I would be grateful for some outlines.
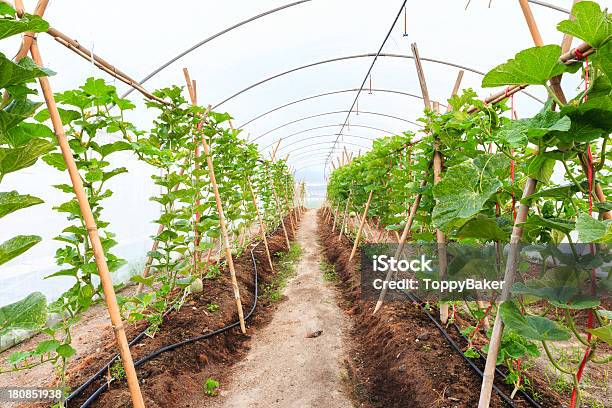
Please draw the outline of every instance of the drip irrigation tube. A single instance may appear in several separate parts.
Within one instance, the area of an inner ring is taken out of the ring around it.
[[[421,306],[423,302],[417,296],[399,289],[395,290],[401,293],[409,300],[419,305],[419,307],[433,323],[455,352],[460,355],[463,359],[478,376],[482,378],[483,374],[482,370],[471,359],[464,355],[463,351],[446,330],[429,311]],[[512,399],[508,396],[493,383],[493,389],[506,404],[513,408],[516,408]],[[523,390],[519,389],[518,394],[522,397],[534,408],[542,408],[541,405],[534,400],[526,393]],[[496,374],[505,380],[506,378],[506,374],[496,367]],[[350,238],[348,242],[353,242]]]
[[[138,367],[158,356],[163,353],[191,343],[209,338],[227,331],[237,326],[241,323],[238,321],[208,333],[176,343],[165,346],[134,362],[134,366]],[[87,387],[100,378],[117,359],[119,355],[115,355],[109,362],[66,398],[66,403],[81,394]],[[245,321],[249,319],[255,311],[257,305],[258,291],[258,275],[256,259],[253,251],[260,245],[261,240],[250,249],[250,253],[253,265],[254,277],[254,299],[252,307],[245,317]],[[108,386],[116,379],[112,378],[111,380],[106,382],[95,390],[81,406],[81,408],[89,407],[100,395],[108,389]],[[135,337],[129,344],[131,346],[135,344],[143,338],[146,332],[146,329]],[[164,314],[165,318],[173,309],[172,308]]]
[[[483,375],[483,372],[469,357],[465,356],[459,345],[455,342],[446,330],[429,311],[421,306],[422,302],[417,296],[403,291],[399,289],[395,289],[402,293],[406,298],[418,304],[420,308],[434,324],[449,344],[470,366],[482,379]],[[516,407],[511,399],[496,386],[493,384],[493,388],[498,395],[509,405],[514,408]],[[541,408],[540,404],[535,401],[526,393],[519,388],[518,392],[527,402],[535,408]],[[506,374],[496,367],[496,372],[501,378],[506,379]]]

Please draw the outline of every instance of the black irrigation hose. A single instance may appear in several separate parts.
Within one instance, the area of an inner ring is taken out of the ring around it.
[[[229,330],[239,325],[239,320],[229,325],[208,333],[173,344],[165,346],[134,362],[134,366],[138,367],[165,352],[170,351],[190,343],[209,338]],[[260,241],[250,249],[250,253],[253,265],[254,275],[254,299],[253,304],[250,310],[247,314],[244,319],[248,320],[252,315],[256,309],[258,296],[258,274],[256,260],[255,256],[253,252],[259,245],[262,242]],[[67,401],[79,395],[86,388],[99,378],[108,368],[112,364],[117,360],[118,354],[113,359],[71,394],[66,400]],[[108,389],[109,384],[116,380],[114,378],[106,382],[94,391],[89,397],[79,408],[87,408],[104,392]],[[133,339],[129,344],[130,346],[136,343],[145,335],[146,329]],[[171,309],[163,315],[165,316],[173,309]]]
[[[455,342],[445,329],[430,312],[421,306],[422,302],[419,298],[412,294],[396,289],[397,291],[402,293],[406,298],[418,304],[421,309],[429,318],[455,351],[462,356],[462,357],[481,378],[483,377],[483,372],[469,357],[465,356],[459,345]],[[493,388],[500,397],[509,405],[514,408],[516,408],[512,400],[496,386],[493,384]],[[526,393],[519,388],[518,392],[527,402],[535,408],[541,408],[540,404],[535,401]],[[497,366],[495,370],[498,375],[504,379],[507,377]],[[455,325],[457,329],[459,328]]]
[[[469,358],[465,356],[458,344],[454,341],[450,335],[431,313],[421,306],[422,302],[419,298],[412,294],[396,288],[396,291],[400,292],[409,300],[418,304],[420,308],[434,324],[455,352],[459,354],[478,376],[482,378],[483,374],[482,370]],[[516,408],[511,398],[508,396],[493,383],[493,388],[500,398],[512,408]],[[533,408],[541,408],[541,405],[534,400],[526,393],[519,388],[518,392]],[[504,379],[507,377],[500,369],[496,367],[496,374]],[[350,238],[349,241],[353,241]]]

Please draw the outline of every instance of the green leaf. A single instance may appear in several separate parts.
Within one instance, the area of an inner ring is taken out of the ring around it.
[[[510,227],[503,228],[498,221],[499,219],[490,218],[480,213],[476,218],[473,218],[468,221],[461,227],[457,233],[457,238],[473,238],[482,239],[486,241],[496,241],[507,242],[510,236]]]
[[[43,203],[42,199],[29,195],[21,195],[14,191],[9,192],[0,192],[0,218],[1,218],[15,211],[35,205]]]
[[[115,141],[117,142],[107,144],[99,147],[98,152],[104,157],[110,155],[110,154],[118,151],[131,150],[132,148],[131,144],[127,142],[123,141]]]
[[[67,359],[71,357],[75,354],[76,354],[76,350],[71,346],[68,344],[61,344],[56,350],[57,354],[61,357],[65,359]]]
[[[499,310],[502,319],[507,328],[520,335],[530,340],[545,341],[563,341],[568,340],[571,338],[569,331],[557,323],[547,318],[539,316],[523,316],[515,303],[511,301],[506,301],[501,304]]]
[[[612,38],[612,29],[610,20],[606,10],[602,11],[597,3],[589,1],[582,1],[573,5],[572,12],[574,19],[564,20],[557,25],[557,29],[562,32],[583,40],[594,48],[597,48]]]
[[[432,221],[435,226],[447,228],[454,226],[460,226],[473,216],[480,212],[486,202],[501,186],[501,182],[483,172],[471,162],[465,162],[454,166],[450,167],[440,182],[433,187],[433,195],[437,202],[432,214]]]
[[[35,123],[19,123],[18,125],[7,129],[4,135],[4,142],[14,147],[18,147],[27,144],[30,140],[40,138],[52,138],[54,135],[52,131],[46,125]]]
[[[41,139],[34,139],[29,141],[26,145],[14,148],[0,148],[0,177],[12,172],[32,166],[37,160],[41,156],[51,151],[55,148],[54,144],[47,140]]]
[[[60,153],[49,153],[42,157],[42,159],[44,162],[60,171],[66,171],[67,167],[62,154]]]
[[[6,57],[4,54],[0,53],[0,88],[4,88],[27,83],[39,77],[48,76],[53,74],[52,71],[38,67],[32,60],[26,57],[17,63],[15,63]]]
[[[11,330],[17,329],[30,330],[36,329],[41,327],[46,323],[47,313],[47,305],[45,296],[39,292],[34,292],[23,299],[17,302],[4,306],[0,308],[0,335],[5,334]]]
[[[482,82],[482,88],[509,85],[522,85],[526,84],[543,85],[551,78],[565,72],[567,67],[558,60],[561,54],[561,47],[557,45],[545,45],[547,46],[535,47],[524,50],[515,55],[515,59],[511,59],[506,62],[494,68],[485,75]]]
[[[155,279],[155,276],[144,277],[139,275],[135,275],[130,278],[130,281],[141,284],[151,287],[152,286]]]
[[[609,324],[609,325],[596,328],[592,329],[588,329],[586,330],[599,339],[609,344],[610,345],[612,345],[612,324]]]
[[[0,19],[0,40],[23,32],[46,32],[49,28],[49,24],[39,16],[25,14],[19,19]]]
[[[576,223],[576,229],[578,232],[580,242],[587,243],[608,243],[612,242],[612,220],[599,221],[584,213],[581,213],[578,217]]]
[[[527,175],[532,178],[542,183],[547,184],[552,176],[554,170],[555,160],[550,159],[542,155],[534,155],[529,161],[527,165]]]
[[[42,355],[50,353],[56,351],[56,350],[61,344],[59,341],[55,340],[47,340],[39,343],[35,349],[35,353],[39,355]]]
[[[33,246],[41,241],[41,238],[38,236],[28,236],[20,235],[6,241],[0,245],[0,265],[1,265],[16,257],[26,251]]]

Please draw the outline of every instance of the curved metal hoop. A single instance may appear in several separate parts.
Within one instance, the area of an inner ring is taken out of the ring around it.
[[[335,125],[326,125],[314,127],[307,129],[282,137],[282,140],[286,140],[298,135],[314,130],[335,127],[341,127],[343,124],[339,124]],[[388,134],[393,134],[394,132],[387,130],[379,128],[363,125],[350,125],[353,127],[379,131]],[[259,149],[260,152],[267,149],[271,147],[278,142],[278,139],[264,147]]]
[[[222,101],[213,106],[212,110],[216,109],[220,106],[242,94],[250,90],[273,80],[289,74],[295,72],[302,70],[329,63],[342,61],[361,58],[374,57],[378,56],[381,57],[395,58],[414,59],[412,55],[394,54],[382,53],[378,54],[374,53],[367,53],[334,58],[320,61],[300,66],[269,77],[252,84],[228,97]],[[484,76],[484,72],[477,70],[473,68],[441,60],[423,57],[420,57],[420,60],[449,66],[472,72],[479,75]],[[541,103],[544,104],[540,99],[524,91],[520,91]]]
[[[310,100],[317,98],[333,95],[344,93],[353,92],[357,92],[359,91],[358,87],[353,89],[350,89],[334,91],[319,94],[310,96],[293,101],[277,107],[261,114],[249,120],[236,128],[241,129],[254,121],[259,119],[267,115],[282,109],[289,106]],[[379,92],[397,94],[405,96],[408,96],[419,99],[423,99],[422,96],[396,90],[382,89],[374,89],[374,88],[370,90],[373,92]],[[441,103],[440,105],[446,108],[446,105]]]
[[[169,66],[178,60],[205,44],[237,28],[266,16],[288,8],[312,1],[313,0],[302,0],[284,5],[270,10],[247,19],[216,33],[201,41],[184,51],[175,56],[155,69],[141,80],[139,84],[143,84]],[[125,93],[120,97],[124,98],[131,93],[134,89],[132,88]]]
[[[256,137],[252,140],[253,142],[277,130],[295,123],[314,118],[319,117],[336,114],[343,113],[347,113],[350,111],[343,110],[345,111],[340,111],[326,112],[314,115],[303,117],[283,124]],[[381,113],[375,112],[360,111],[360,114],[366,114],[384,117],[390,118],[402,121],[417,126],[422,127],[422,125],[418,123],[409,120],[394,116]]]
[[[266,16],[288,8],[312,1],[313,0],[301,0],[278,7],[244,20],[234,25],[220,31],[210,36],[175,56],[155,69],[144,77],[139,83],[142,85],[150,79],[158,74],[173,63],[207,43],[237,28]],[[531,3],[556,10],[564,13],[569,14],[569,10],[553,5],[543,1],[535,0],[527,0]],[[122,95],[122,99],[135,90],[132,88]]]
[[[277,152],[280,153],[282,150],[306,140],[318,139],[326,137],[331,137],[339,135],[335,133],[333,134],[327,134],[319,135],[303,138],[289,144],[280,146]],[[376,139],[376,136],[371,137],[373,138],[362,136],[346,134],[341,135],[346,138],[352,138],[365,140],[372,141]],[[301,148],[309,147],[310,145],[306,146],[301,146]]]

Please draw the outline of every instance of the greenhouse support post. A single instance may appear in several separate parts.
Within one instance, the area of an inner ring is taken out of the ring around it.
[[[423,98],[425,109],[433,109],[434,112],[439,113],[439,102],[433,102],[433,107],[429,96],[428,89],[424,72],[416,43],[411,44],[416,69]],[[439,273],[439,279],[442,280],[446,277],[447,263],[447,258],[446,239],[444,233],[440,228],[436,228],[436,238],[438,251]],[[443,157],[439,150],[439,141],[436,137],[434,141],[433,170],[433,184],[434,186],[441,181]],[[445,325],[448,319],[449,307],[448,303],[441,303],[439,309],[439,317],[441,322]],[[453,95],[460,85],[460,80],[464,74],[460,73],[453,89]]]
[[[202,135],[202,143],[207,162],[208,171],[215,198],[222,238],[228,267],[230,271],[231,280],[239,318],[241,332],[246,335],[246,329],[243,310],[241,300],[231,249],[224,213],[218,187],[215,176],[211,152],[208,144],[205,135]]]
[[[196,198],[195,203],[196,207],[194,229],[194,255],[193,253],[194,270],[197,275],[198,271],[198,264],[200,260],[200,253],[199,249],[201,238],[198,229],[200,222],[201,216],[199,208],[200,204],[200,196],[201,192],[197,188],[196,193]],[[187,87],[188,92],[191,100],[194,105],[197,105],[197,96],[196,92],[197,86],[196,81],[191,79],[187,68],[183,68],[183,72]],[[197,135],[194,135],[194,168],[197,173],[200,167],[198,160],[200,153],[199,145],[197,142]],[[199,184],[200,177],[196,175],[196,183]],[[201,129],[201,121],[197,126]]]
[[[414,220],[415,215],[418,210],[422,196],[419,192],[416,196],[410,211],[410,213],[401,235],[395,254],[395,259],[398,259],[403,250],[406,241]],[[374,314],[382,307],[387,290],[387,285],[384,284],[374,309],[373,314]],[[420,185],[420,191],[426,186],[428,176],[427,171]],[[385,282],[388,282],[391,278],[393,273],[393,269],[389,269],[385,278]],[[380,241],[380,237],[376,241]]]
[[[373,190],[371,190],[368,197],[363,214],[360,221],[355,240],[349,259],[349,263],[353,259],[356,253],[364,226],[367,218],[367,216],[373,196]]]
[[[338,241],[341,241],[347,222],[347,218],[349,213],[350,203],[353,191],[351,186],[349,190],[349,192],[343,216],[342,222],[338,239]]]
[[[266,226],[259,209],[256,196],[249,176],[247,176],[247,182],[251,195],[252,201],[256,211],[256,215],[260,226],[260,233],[265,249],[267,257],[272,273],[274,273],[274,269],[272,260],[267,240],[266,233]]]
[[[115,292],[94,217],[69,145],[67,140],[49,81],[47,77],[38,78],[48,109],[57,140],[69,174],[79,207],[85,223],[105,297],[106,302],[125,373],[132,402],[135,408],[144,408],[144,403],[132,357],[123,325]],[[37,40],[33,39],[30,50],[33,60],[38,66],[43,67],[42,59],[38,49]]]
[[[515,275],[517,270],[519,257],[519,246],[523,231],[522,224],[526,222],[529,210],[529,206],[524,199],[534,193],[537,185],[537,180],[527,177],[519,207],[512,231],[509,243],[509,250],[505,268],[504,281],[504,285],[500,299],[500,304],[510,299],[511,295],[511,287],[514,281]],[[497,313],[495,319],[485,366],[483,373],[483,377],[478,408],[489,408],[498,354],[500,349],[504,326],[500,313]],[[520,5],[534,42],[538,46],[542,46],[543,42],[527,0],[519,0]],[[555,93],[561,96],[565,99],[560,88],[553,88]]]
[[[282,227],[287,247],[289,251],[291,246],[287,231],[284,221],[283,213],[279,198],[275,187],[273,178],[271,176],[269,167],[266,163],[266,168],[269,181],[270,185],[273,195],[280,220],[281,227]]]
[[[210,181],[214,194],[224,250],[225,250],[226,260],[230,273],[231,281],[239,319],[241,332],[246,335],[246,329],[243,310],[240,293],[235,270],[229,237],[226,224],[222,203],[215,175],[211,151],[204,134],[201,134],[201,141],[206,159]],[[188,72],[185,68],[186,78],[188,78]],[[195,104],[196,100],[192,100],[192,104]],[[194,88],[193,97],[196,91]]]

